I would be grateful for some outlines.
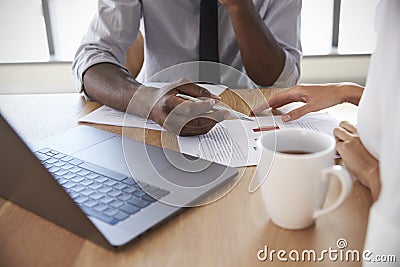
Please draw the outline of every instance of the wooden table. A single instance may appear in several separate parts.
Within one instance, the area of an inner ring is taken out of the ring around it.
[[[263,207],[260,191],[250,195],[247,189],[255,167],[238,169],[244,176],[237,186],[226,196],[218,201],[202,207],[189,209],[158,228],[148,233],[122,251],[110,251],[67,231],[60,227],[5,200],[0,197],[0,266],[267,266],[277,266],[284,264],[275,258],[273,262],[257,260],[257,252],[267,244],[269,250],[285,249],[288,253],[295,248],[299,251],[313,249],[318,253],[325,249],[337,249],[336,241],[344,237],[348,243],[348,249],[357,249],[362,253],[369,209],[371,202],[368,190],[356,182],[351,195],[339,209],[319,219],[315,225],[307,229],[299,231],[282,230],[271,222]],[[0,95],[0,111],[28,144],[64,131],[77,125],[77,119],[100,106],[97,102],[87,102],[77,94],[55,94],[51,95]],[[243,112],[248,112],[248,107],[231,91],[227,91],[222,94],[223,101]],[[307,262],[299,265],[330,266],[360,266],[360,262],[333,262],[326,258],[324,262]],[[342,118],[350,117],[354,121],[355,109],[347,105],[334,108]],[[247,90],[236,91],[253,106],[263,100],[254,96]],[[339,190],[338,184],[333,182],[328,195],[327,204],[335,198]],[[92,125],[99,128],[121,134],[121,128],[117,127]],[[160,133],[148,130],[147,134],[156,145]],[[171,147],[177,148],[176,136],[170,135]],[[272,94],[275,90],[262,90],[265,96]],[[288,262],[295,266],[300,263]]]

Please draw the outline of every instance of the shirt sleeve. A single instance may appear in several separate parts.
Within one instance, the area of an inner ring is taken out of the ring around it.
[[[98,10],[81,42],[74,59],[72,66],[72,70],[76,87],[79,92],[84,93],[83,80],[83,76],[87,69],[96,64],[103,63],[111,63],[125,69],[124,65],[125,61],[126,52],[131,44],[135,41],[139,30],[142,8],[139,0],[121,0],[117,1],[109,0],[99,0],[98,5]]]
[[[390,262],[386,262],[381,266],[399,266],[400,258],[400,166],[399,162],[400,148],[400,122],[398,116],[400,112],[400,33],[398,26],[400,23],[400,1],[386,1],[380,1],[377,10],[377,21],[376,26],[378,37],[375,54],[371,60],[370,73],[376,81],[379,81],[379,88],[372,88],[380,91],[380,109],[379,114],[381,123],[375,127],[381,127],[381,131],[380,148],[380,167],[381,189],[379,197],[375,204],[372,207],[370,211],[363,262],[365,266],[380,266],[378,261],[388,260],[388,257],[395,256]],[[369,89],[367,81],[367,90]]]
[[[264,6],[260,9],[260,13],[264,22],[284,50],[286,58],[284,67],[280,75],[273,86],[281,88],[294,86],[298,82],[300,75],[300,67],[302,55],[302,50],[300,37],[301,25],[301,14],[302,0],[272,0],[267,5],[268,1],[264,1]]]

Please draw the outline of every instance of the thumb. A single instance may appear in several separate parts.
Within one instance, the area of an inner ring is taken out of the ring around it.
[[[303,116],[311,112],[313,112],[312,111],[307,103],[306,105],[303,106],[293,110],[282,116],[282,121],[287,122],[292,121],[298,119]]]

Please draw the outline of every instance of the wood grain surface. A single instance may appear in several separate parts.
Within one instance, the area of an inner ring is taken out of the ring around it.
[[[369,209],[371,202],[368,190],[356,182],[351,195],[339,209],[317,220],[316,225],[300,231],[290,231],[279,228],[270,221],[262,203],[260,191],[249,195],[247,188],[254,173],[255,167],[239,168],[242,178],[235,188],[223,198],[211,204],[200,207],[190,208],[121,250],[115,251],[107,250],[63,229],[44,219],[0,198],[0,266],[167,266],[279,266],[288,264],[294,266],[361,266],[360,262],[351,262],[331,261],[327,259],[323,262],[295,262],[283,263],[278,260],[261,262],[257,258],[257,252],[266,245],[271,249],[277,250],[284,249],[288,252],[294,249],[300,250],[313,249],[318,253],[325,249],[337,249],[336,241],[344,237],[348,243],[348,249],[356,249],[362,252]],[[0,95],[0,111],[27,143],[33,143],[76,126],[78,118],[98,108],[100,104],[96,102],[86,102],[79,94],[55,94],[51,95]],[[223,93],[222,101],[241,112],[248,113],[250,108],[261,103],[276,90],[272,89],[265,89],[260,93],[254,93],[254,90],[229,90]],[[136,138],[160,146],[161,132],[137,129],[128,132]],[[339,183],[332,183],[327,200],[327,206],[335,199],[340,189]],[[178,149],[176,137],[166,132],[165,137],[169,148]],[[122,133],[122,127],[91,125],[118,134]],[[341,118],[354,115],[355,109],[345,107]],[[335,111],[340,112],[342,107],[337,107]]]

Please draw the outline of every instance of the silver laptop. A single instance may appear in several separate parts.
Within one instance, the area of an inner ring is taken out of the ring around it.
[[[60,135],[28,148],[4,119],[0,115],[0,195],[22,207],[47,219],[83,237],[106,247],[120,247],[135,239],[185,208],[196,204],[211,192],[225,183],[238,174],[235,169],[167,150],[152,146],[87,126],[79,126]]]

